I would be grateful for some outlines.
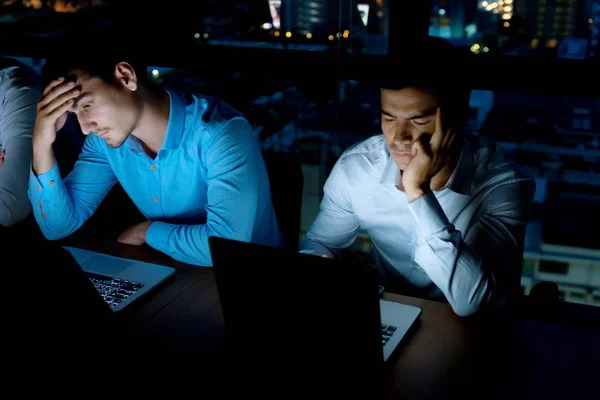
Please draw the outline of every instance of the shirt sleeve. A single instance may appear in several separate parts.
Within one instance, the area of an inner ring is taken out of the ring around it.
[[[497,300],[506,292],[508,278],[514,275],[510,269],[517,267],[516,263],[520,262],[519,253],[523,247],[525,228],[529,220],[536,183],[532,180],[522,180],[501,185],[488,192],[482,206],[482,213],[466,232],[459,232],[449,221],[433,192],[428,193],[409,204],[409,208],[420,229],[420,233],[415,252],[415,261],[424,269],[431,279],[442,291],[456,314],[464,317],[475,313],[486,304]]]
[[[340,253],[344,249],[352,245],[358,235],[359,223],[353,211],[349,190],[349,184],[346,177],[343,163],[344,159],[340,158],[334,166],[324,186],[324,195],[319,212],[310,227],[300,247],[300,252],[308,254],[333,256]]]
[[[172,224],[158,221],[151,224],[146,235],[147,244],[179,261],[201,266],[213,266],[208,241],[209,236],[214,236],[249,242],[258,223],[257,216],[261,198],[270,196],[268,192],[260,192],[259,187],[266,187],[255,183],[260,180],[268,180],[267,174],[258,139],[245,119],[241,118],[234,118],[227,123],[222,130],[211,138],[206,147],[201,149],[201,156],[207,169],[207,219],[205,224],[194,225]]]
[[[64,238],[77,230],[94,212],[117,180],[108,161],[100,139],[90,134],[86,139],[81,153],[73,169],[63,181],[56,162],[50,171],[37,176],[30,167],[28,194],[36,220],[46,238],[52,240]]]
[[[34,87],[22,86],[8,91],[2,102],[0,121],[0,132],[2,147],[5,153],[5,158],[0,170],[0,225],[5,227],[14,225],[27,217],[31,211],[31,206],[27,196],[27,184],[29,167],[32,155],[31,141],[33,126],[36,116],[36,109],[40,91]]]

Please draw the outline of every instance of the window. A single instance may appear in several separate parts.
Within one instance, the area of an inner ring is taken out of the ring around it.
[[[431,21],[429,31],[431,35],[443,37],[460,46],[467,46],[476,54],[486,53],[517,56],[547,56],[574,59],[587,59],[594,56],[598,48],[600,13],[600,1],[577,0],[569,3],[565,2],[538,0],[490,0],[486,1],[454,0],[431,0]],[[543,45],[531,45],[536,39]],[[544,21],[554,21],[549,25],[540,23]]]
[[[207,6],[203,11],[203,29],[193,34],[196,39],[212,45],[241,46],[249,46],[316,51],[334,50],[339,49],[348,53],[386,54],[388,48],[387,37],[389,29],[389,15],[387,1],[381,0],[372,1],[368,0],[270,0],[236,1],[209,0]]]

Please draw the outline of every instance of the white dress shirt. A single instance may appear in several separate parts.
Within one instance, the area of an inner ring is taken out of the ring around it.
[[[525,227],[529,220],[535,189],[535,180],[498,145],[480,136],[465,135],[463,148],[456,167],[444,189],[426,194],[409,204],[405,193],[396,187],[400,179],[399,171],[387,148],[383,135],[378,135],[351,146],[339,157],[326,182],[320,211],[301,244],[300,251],[304,253],[333,255],[352,245],[359,232],[366,232],[373,242],[377,267],[385,284],[404,294],[438,300],[446,299],[458,315],[465,316],[475,313],[483,306],[497,304],[502,301],[508,286],[514,282],[515,273],[520,274]]]

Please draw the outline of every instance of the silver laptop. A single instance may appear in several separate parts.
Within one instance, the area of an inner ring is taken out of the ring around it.
[[[175,269],[171,267],[113,256],[88,250],[66,246],[63,248],[68,250],[89,278],[112,311],[121,311],[129,305],[145,295],[174,275]]]
[[[409,330],[421,314],[421,308],[414,306],[380,299],[380,309],[382,328],[382,337],[384,361],[388,360],[393,352],[398,346]]]

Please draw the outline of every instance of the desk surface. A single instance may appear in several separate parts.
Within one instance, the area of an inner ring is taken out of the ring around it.
[[[600,363],[600,333],[587,330],[581,330],[518,317],[506,314],[498,314],[461,318],[455,315],[448,304],[404,296],[385,293],[384,299],[419,306],[423,310],[418,324],[388,361],[389,385],[389,398],[445,398],[476,395],[480,398],[572,398],[577,394],[596,394],[595,380]],[[136,323],[136,335],[144,340],[144,346],[155,346],[160,348],[174,360],[191,365],[199,371],[210,370],[219,363],[225,333],[213,269],[179,263],[149,248],[136,248],[114,244],[99,244],[82,247],[115,255],[173,266],[177,270],[176,278],[152,296],[146,299],[127,317]]]

